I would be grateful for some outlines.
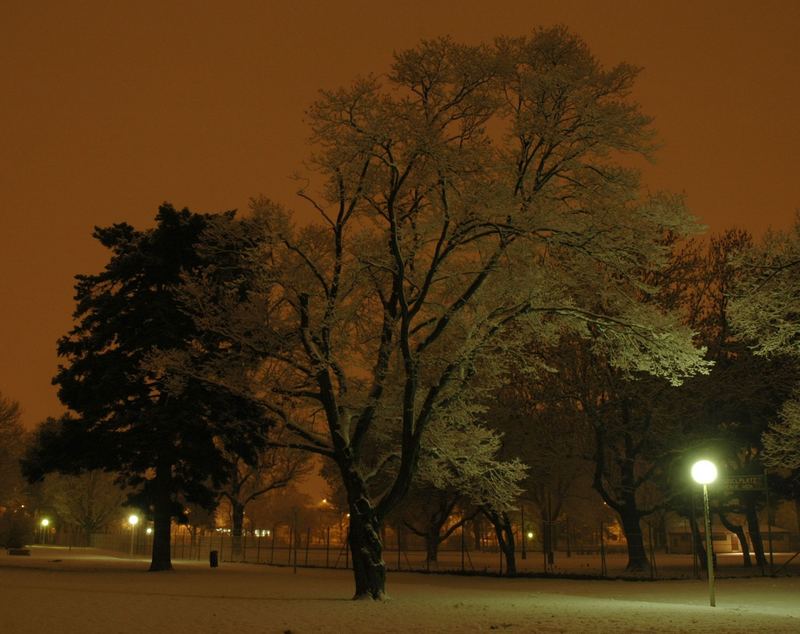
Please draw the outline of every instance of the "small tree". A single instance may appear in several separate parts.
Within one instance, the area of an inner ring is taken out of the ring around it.
[[[19,462],[24,452],[26,441],[26,435],[21,423],[21,411],[18,403],[6,397],[0,391],[0,505],[2,509],[19,506],[24,487],[24,482],[21,475]]]
[[[241,555],[243,530],[245,514],[248,505],[263,495],[271,491],[285,487],[310,471],[308,455],[291,449],[273,446],[260,451],[254,464],[250,464],[237,456],[229,455],[230,475],[227,482],[220,490],[221,497],[229,503],[232,525],[232,553],[234,557]]]
[[[86,545],[91,545],[91,535],[96,532],[100,532],[120,513],[128,495],[117,483],[118,477],[114,474],[96,470],[72,476],[55,473],[48,475],[40,485],[40,501],[55,512],[62,522],[78,528],[82,532]]]
[[[20,460],[23,455],[27,441],[27,435],[21,424],[21,410],[19,404],[0,392],[0,546],[11,548],[23,547],[32,537],[32,520],[24,507],[27,499],[27,492],[20,468]]]
[[[465,498],[458,491],[450,490],[441,490],[431,486],[414,486],[396,512],[402,517],[402,525],[416,535],[424,539],[426,548],[426,560],[428,564],[437,562],[440,545],[475,515],[473,511],[464,515],[454,521],[451,520],[457,510],[461,510],[466,502]]]
[[[517,459],[503,460],[499,458],[502,440],[499,434],[474,422],[454,426],[438,421],[430,427],[421,457],[417,479],[422,485],[423,492],[427,487],[432,493],[427,506],[429,510],[427,526],[424,533],[428,547],[428,561],[435,561],[439,544],[473,516],[462,513],[462,517],[450,525],[442,536],[442,531],[457,504],[463,507],[471,506],[493,516],[504,513],[513,508],[521,491],[520,483],[524,480],[527,467]],[[512,562],[508,569],[510,574],[514,574]],[[423,532],[412,528],[417,533]]]
[[[520,501],[535,504],[542,524],[542,542],[546,552],[552,552],[554,537],[553,527],[562,516],[569,499],[575,495],[578,481],[590,479],[591,472],[588,458],[591,444],[591,435],[583,417],[576,409],[574,395],[564,390],[557,377],[566,370],[558,364],[565,359],[556,354],[556,359],[544,359],[549,369],[536,375],[518,370],[510,374],[506,384],[498,391],[485,416],[488,425],[503,432],[503,457],[516,457],[529,466],[527,477],[520,484],[523,489]],[[541,356],[541,351],[532,350],[532,354]]]
[[[320,511],[329,512],[330,509],[315,508],[307,494],[298,490],[294,483],[289,483],[287,486],[271,490],[253,501],[250,507],[250,517],[253,524],[270,530],[274,540],[281,527],[287,528],[287,534],[291,534],[290,540],[293,544],[297,543],[297,537],[304,526],[316,524],[318,519],[314,517]]]

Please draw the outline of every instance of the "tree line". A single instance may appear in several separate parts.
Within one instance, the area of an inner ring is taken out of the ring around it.
[[[475,46],[440,38],[399,53],[386,76],[361,78],[341,89],[322,92],[307,114],[311,135],[308,179],[297,194],[311,220],[260,195],[246,213],[201,214],[162,205],[153,229],[139,230],[126,223],[96,229],[94,236],[111,254],[101,273],[77,276],[74,328],[57,342],[62,363],[53,381],[69,414],[40,426],[22,465],[30,481],[50,472],[113,471],[155,522],[151,570],[170,569],[170,526],[192,504],[212,509],[223,493],[243,513],[248,489],[284,486],[307,467],[302,456],[316,455],[347,512],[356,597],[380,599],[385,593],[382,528],[401,513],[412,530],[440,535],[454,511],[482,513],[492,523],[513,573],[514,541],[510,512],[525,498],[552,523],[579,482],[587,483],[618,516],[627,540],[632,571],[647,565],[640,520],[665,508],[684,513],[688,491],[685,462],[700,453],[714,456],[732,473],[758,472],[765,463],[790,469],[779,485],[789,487],[796,469],[796,292],[797,234],[772,234],[758,247],[745,232],[732,230],[707,241],[679,195],[645,192],[627,155],[650,157],[656,146],[651,120],[629,96],[639,69],[629,64],[602,67],[581,39],[560,26]],[[759,503],[742,495],[718,501],[720,517],[743,512],[751,522]],[[423,526],[407,513],[412,499],[428,510]],[[273,473],[274,480],[248,485],[251,473]]]

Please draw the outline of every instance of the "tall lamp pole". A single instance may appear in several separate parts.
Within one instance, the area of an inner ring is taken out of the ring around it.
[[[130,526],[131,530],[131,534],[130,553],[131,557],[134,553],[134,545],[135,529],[137,524],[139,520],[138,516],[132,513],[128,518],[128,522]]]
[[[713,566],[712,538],[711,534],[709,506],[707,485],[715,481],[717,477],[717,469],[715,464],[708,460],[701,460],[692,465],[691,472],[692,477],[695,481],[703,486],[704,508],[704,516],[706,539],[706,553],[708,577],[710,606],[715,607],[714,573]]]

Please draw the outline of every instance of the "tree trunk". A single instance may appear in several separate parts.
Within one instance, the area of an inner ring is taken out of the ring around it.
[[[170,547],[172,507],[170,495],[171,471],[171,465],[158,464],[155,481],[153,507],[154,527],[151,563],[149,571],[155,571],[172,570]]]
[[[755,503],[748,501],[746,504],[746,511],[745,515],[747,520],[748,528],[756,558],[756,564],[762,567],[767,566],[767,560],[764,552],[763,541],[761,536],[758,517]]]
[[[794,502],[795,508],[795,516],[797,525],[797,529],[799,533],[800,531],[800,498],[796,498]]]
[[[381,600],[385,598],[386,564],[382,557],[383,545],[380,536],[380,523],[370,504],[362,497],[359,504],[350,504],[350,513],[349,545],[352,557],[354,578],[356,589],[353,599],[370,599]]]
[[[619,513],[627,543],[628,563],[626,567],[626,572],[643,572],[649,570],[649,564],[644,543],[640,522],[640,516],[635,506],[630,505],[626,505],[621,508]]]
[[[244,505],[238,502],[231,501],[232,523],[233,524],[232,533],[231,557],[234,561],[242,558],[242,537],[244,518],[244,513],[245,509]]]
[[[480,552],[482,549],[483,525],[482,520],[480,516],[476,516],[472,521],[471,528],[472,528],[473,544],[473,550]]]
[[[428,563],[437,562],[438,557],[439,535],[438,527],[430,527],[425,537],[426,545],[426,559]]]
[[[407,533],[403,530],[404,526],[402,521],[397,521],[394,527],[398,547],[401,552],[407,551]]]
[[[705,542],[701,534],[695,516],[690,516],[689,520],[691,529],[692,539],[694,543],[694,549],[699,561],[699,564],[702,569],[706,569],[707,563],[705,547]]]
[[[752,563],[750,555],[749,544],[744,529],[741,525],[735,524],[730,521],[724,513],[719,513],[718,515],[724,527],[735,534],[739,540],[742,549],[743,563],[744,567],[752,567]]]
[[[516,576],[517,572],[515,554],[515,542],[512,525],[507,515],[503,514],[504,519],[503,526],[504,542],[502,546],[506,561],[506,574],[510,577]]]
[[[515,555],[515,545],[513,529],[510,519],[506,513],[498,513],[494,511],[485,511],[486,515],[494,526],[499,547],[504,557],[506,565],[506,576],[513,577],[517,575]]]
[[[606,431],[602,423],[596,423],[595,427],[596,443],[596,461],[593,487],[601,495],[608,505],[616,511],[620,518],[627,544],[628,562],[626,568],[627,572],[646,572],[650,567],[646,552],[640,523],[643,513],[640,512],[635,493],[641,488],[643,481],[637,476],[636,467],[642,444],[636,441],[631,432],[624,431],[622,440],[623,444],[622,455],[617,458],[620,472],[618,485],[612,487],[618,492],[612,495],[605,483],[607,475],[605,453],[611,449],[615,451],[614,444],[606,440]],[[622,416],[626,431],[632,425],[632,417],[627,399],[622,400]]]

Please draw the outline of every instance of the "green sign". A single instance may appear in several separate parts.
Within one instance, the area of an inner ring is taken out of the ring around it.
[[[729,476],[721,478],[723,484],[726,489],[732,491],[761,491],[766,490],[766,483],[764,474],[756,475],[741,475]]]

